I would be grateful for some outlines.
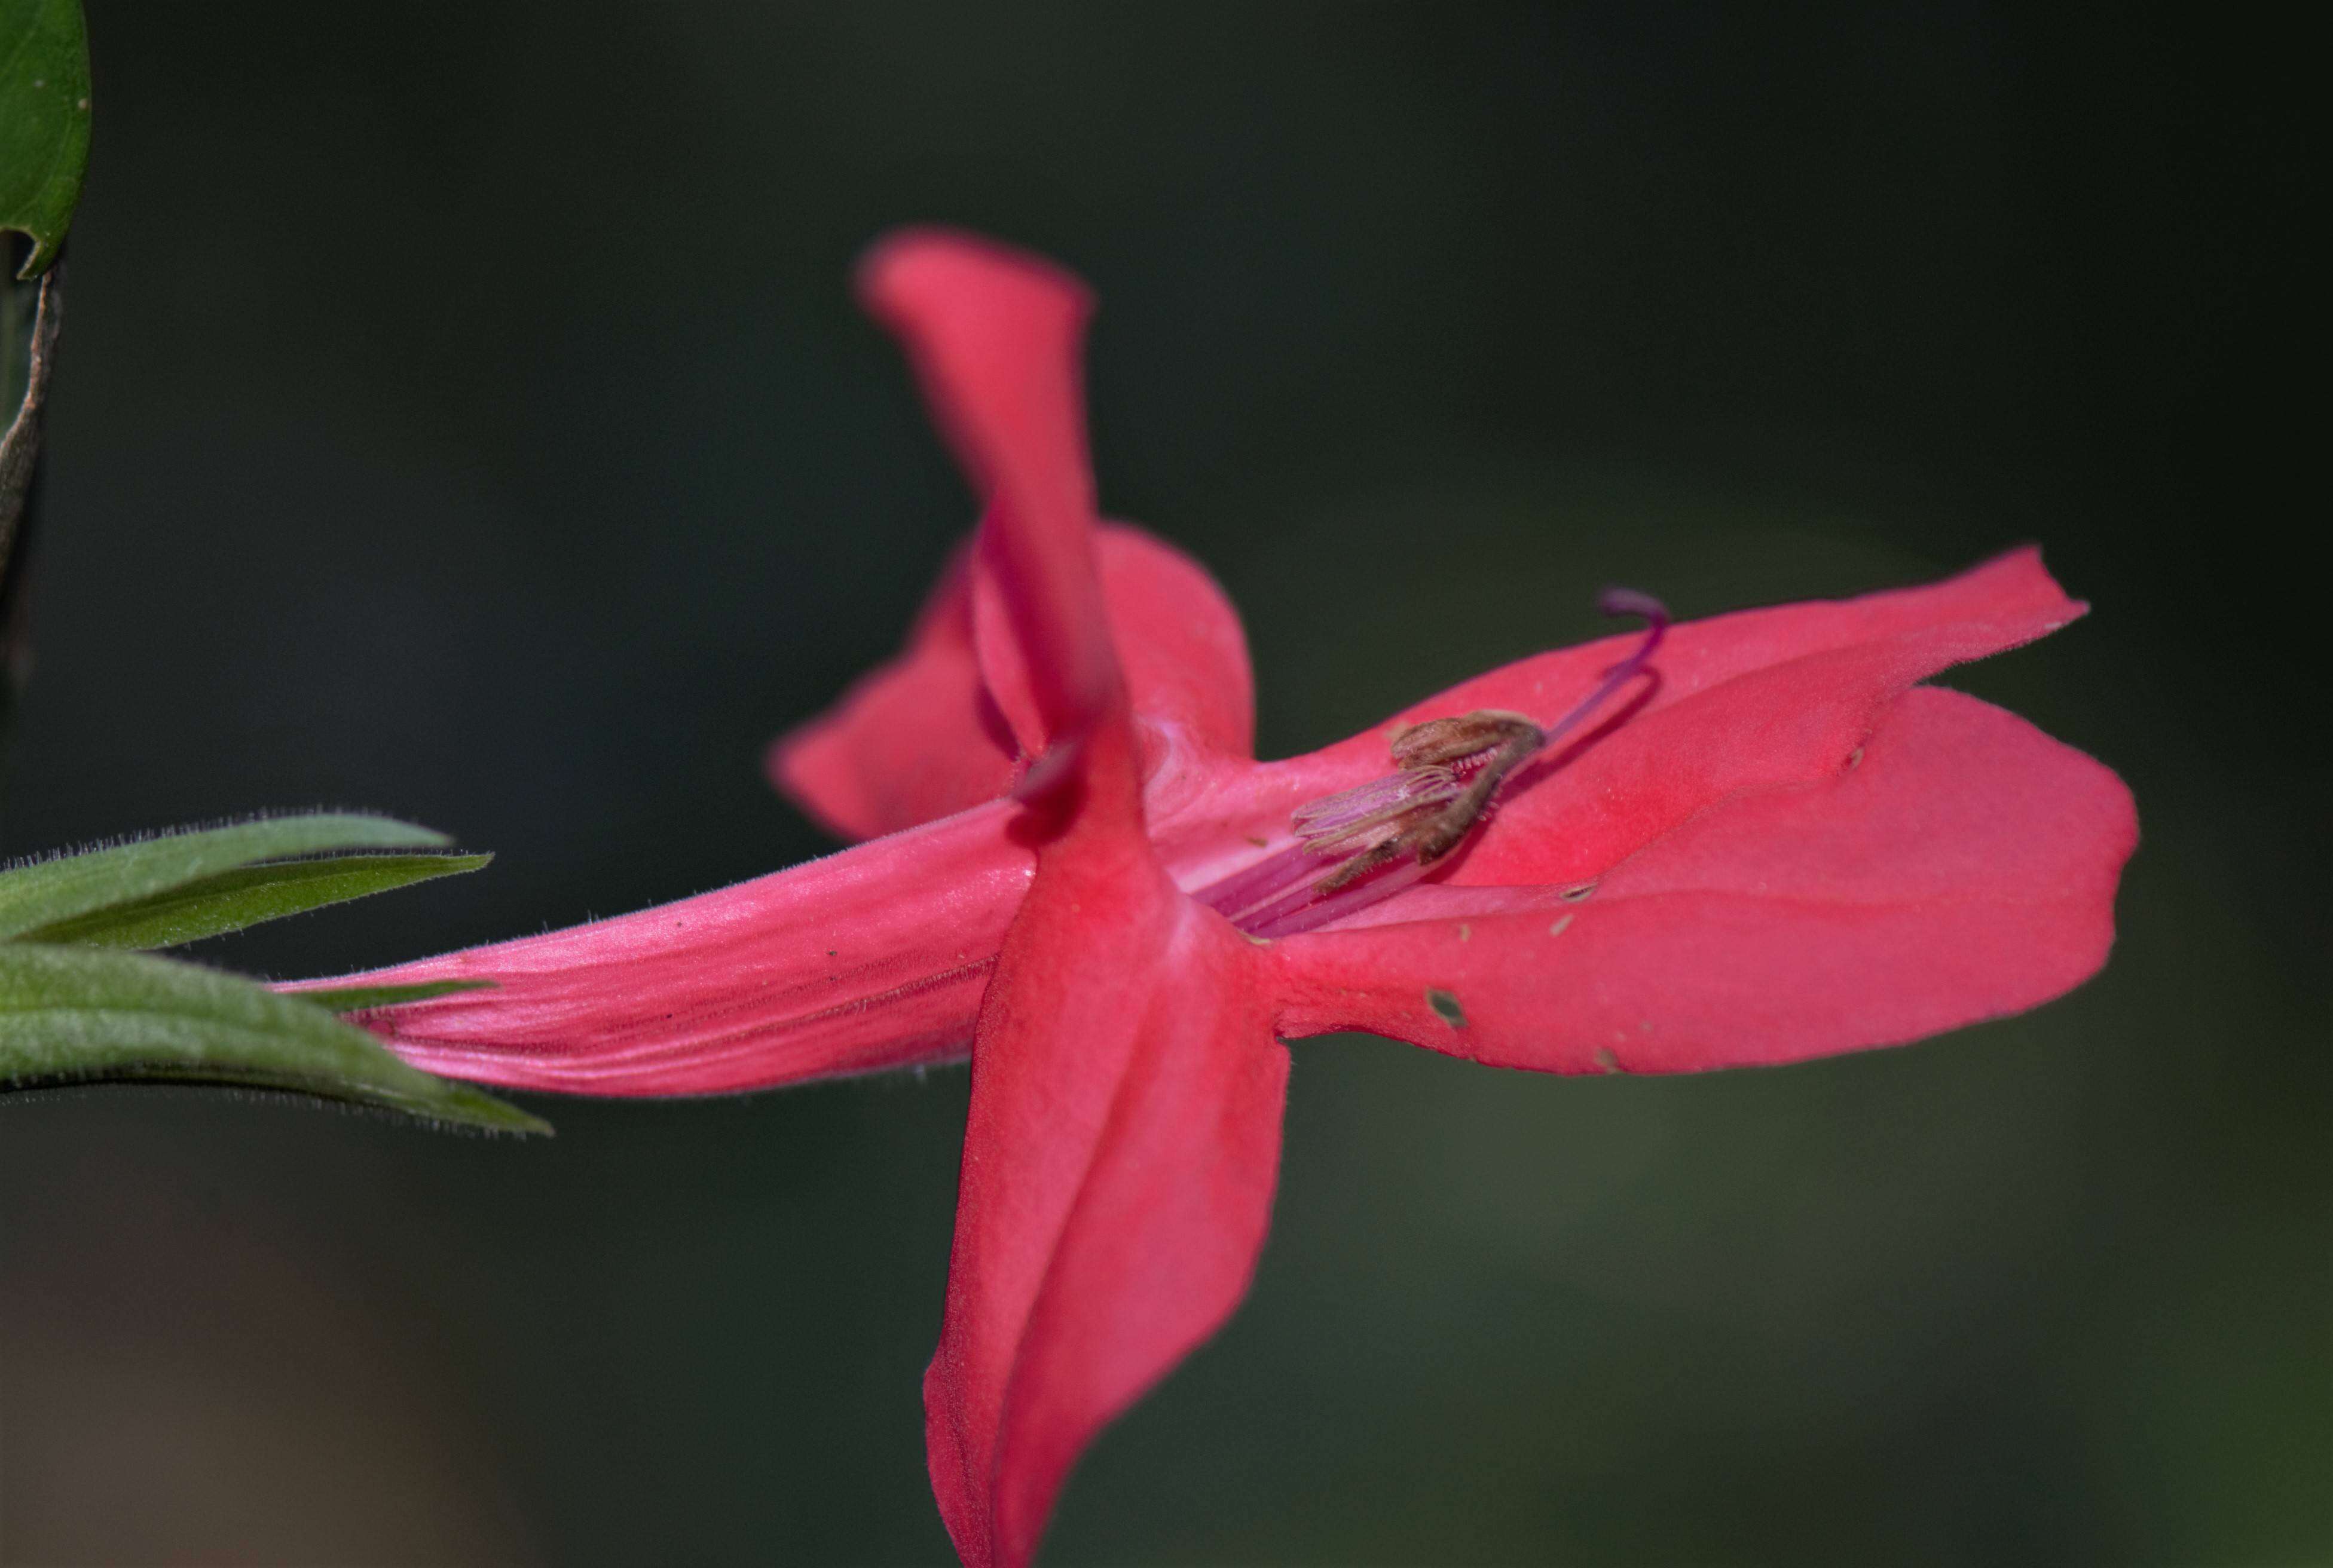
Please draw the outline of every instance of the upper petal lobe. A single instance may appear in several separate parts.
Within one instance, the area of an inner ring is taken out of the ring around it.
[[[1903,690],[1952,664],[1996,654],[2056,630],[2084,612],[2042,569],[2037,552],[2023,549],[1936,584],[1839,601],[1810,601],[1675,625],[1653,664],[1657,678],[1622,692],[1600,723],[1514,775],[1490,822],[1441,879],[1452,884],[1564,884],[1592,877],[1689,817],[1739,790],[1819,777],[1837,768]],[[1268,770],[1251,789],[1275,810],[1386,772],[1387,738],[1410,723],[1488,707],[1550,718],[1568,708],[1630,649],[1633,638],[1616,637],[1535,656],[1489,673],[1407,710],[1374,731]]]
[[[985,508],[977,559],[1001,592],[1039,724],[1054,739],[1080,735],[1111,698],[1119,680],[1096,572],[1092,535],[1095,497],[1084,433],[1081,349],[1091,298],[1079,281],[1046,261],[974,236],[926,229],[904,231],[874,246],[859,269],[860,293],[867,308],[898,337],[923,385],[927,402]],[[1007,707],[1006,716],[1020,732],[1024,720]]]

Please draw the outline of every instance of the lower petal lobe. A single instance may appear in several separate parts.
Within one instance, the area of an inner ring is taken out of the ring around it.
[[[1038,876],[1006,942],[982,1010],[942,1340],[926,1379],[927,1443],[934,1489],[958,1551],[971,1568],[1016,1568],[1032,1558],[1068,1470],[1094,1434],[1215,1330],[1244,1295],[1267,1226],[1277,1169],[1288,1055],[1272,1035],[1254,948],[1175,890],[1157,866],[1136,813],[1107,808],[1085,812],[1042,851]],[[1102,734],[1080,760],[1088,770],[1121,739]]]
[[[878,246],[861,276],[869,302],[902,337],[985,509],[976,559],[973,623],[984,683],[1026,753],[1044,752],[1015,787],[1026,808],[1015,827],[1038,846],[1038,871],[1005,938],[981,1009],[944,1331],[925,1386],[931,1478],[952,1538],[971,1568],[1029,1562],[1068,1469],[1095,1431],[1214,1330],[1243,1294],[1264,1231],[1276,1173],[1287,1054],[1271,1036],[1252,946],[1176,890],[1153,853],[1143,815],[1144,743],[1194,746],[1246,734],[1245,651],[1214,586],[1178,557],[1139,540],[1120,546],[1122,571],[1112,571],[1093,518],[1077,361],[1087,303],[1081,289],[1040,263],[965,237],[925,231]],[[1138,638],[1160,645],[1143,688],[1114,640],[1113,578],[1130,585]]]
[[[1290,1036],[1357,1028],[1495,1065],[1567,1072],[1667,1072],[1788,1061],[1903,1041],[2035,1006],[2079,984],[2102,964],[2113,936],[2113,894],[2137,832],[2130,794],[2109,770],[2011,714],[1958,693],[1918,687],[1887,710],[1859,755],[1822,779],[1743,792],[1725,800],[1610,870],[1589,896],[1570,903],[1555,888],[1448,888],[1434,918],[1293,937],[1272,950],[1290,991],[1279,1025]]]

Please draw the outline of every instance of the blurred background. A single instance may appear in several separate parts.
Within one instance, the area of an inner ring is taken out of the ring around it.
[[[2323,709],[2292,532],[2323,507],[2299,387],[2302,49],[2232,24],[1968,5],[1012,7],[583,3],[93,5],[97,128],[53,410],[32,689],[7,757],[0,849],[14,855],[264,807],[369,806],[437,825],[502,856],[491,871],[210,946],[213,961],[280,976],[339,970],[629,909],[758,874],[829,847],[760,780],[758,750],[890,651],[970,509],[889,346],[848,299],[853,253],[902,219],[962,222],[1061,256],[1099,289],[1090,378],[1103,497],[1209,561],[1248,617],[1267,756],[1336,739],[1463,674],[1593,631],[1592,591],[1626,581],[1690,614],[1924,580],[2030,538],[2095,616],[2046,644],[1948,676],[2112,763],[2136,789],[2145,826],[2108,971],[2066,1001],[1917,1047],[1768,1072],[1656,1081],[1534,1079],[1345,1037],[1300,1045],[1277,1224],[1252,1299],[1225,1333],[1097,1445],[1064,1496],[1048,1563],[2309,1563],[2333,1555],[2333,1238]],[[286,1102],[163,1090],[59,1093],[0,1103],[0,1558],[21,1563],[940,1563],[947,1549],[924,1481],[918,1377],[937,1330],[965,1082],[957,1069],[693,1104],[530,1102],[559,1124],[551,1143],[475,1141]]]

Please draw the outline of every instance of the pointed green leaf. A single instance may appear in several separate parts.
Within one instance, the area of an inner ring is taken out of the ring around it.
[[[135,903],[259,862],[324,852],[355,849],[427,849],[445,846],[445,836],[411,825],[369,815],[320,813],[255,820],[216,828],[186,830],[20,865],[0,873],[0,939],[14,938],[103,910]]]
[[[143,949],[169,947],[440,876],[475,871],[492,861],[489,854],[367,854],[249,865],[192,882],[149,897],[110,906],[23,932],[21,941]]]
[[[456,980],[398,985],[360,986],[307,990],[286,993],[304,1001],[324,1007],[337,1014],[365,1012],[456,994],[495,988],[495,981],[482,980]]]
[[[92,1081],[176,1082],[274,1089],[372,1106],[438,1122],[496,1131],[548,1133],[546,1123],[466,1085],[441,1079],[404,1064],[366,1032],[305,1000],[275,993],[254,982],[188,964],[139,954],[20,943],[0,946],[0,1087],[18,1089]]]
[[[79,198],[88,152],[91,120],[91,82],[86,34],[80,0],[7,0],[0,5],[0,229],[24,233],[33,239],[32,252],[20,275],[30,278],[48,267],[64,236]]]

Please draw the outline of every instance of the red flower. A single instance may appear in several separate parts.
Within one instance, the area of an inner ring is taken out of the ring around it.
[[[500,989],[406,1006],[374,1023],[408,1060],[443,1073],[517,1086],[618,1095],[730,1091],[972,1054],[972,1093],[944,1330],[925,1384],[931,1477],[951,1534],[968,1564],[1027,1563],[1067,1472],[1092,1435],[1223,1323],[1245,1290],[1269,1220],[1291,1037],[1359,1028],[1486,1063],[1560,1072],[1696,1070],[1890,1045],[2032,1006],[2080,983],[2105,960],[2117,878],[2136,837],[2130,798],[2112,772],[1994,706],[1916,682],[2057,629],[2079,615],[2029,549],[1929,588],[1740,613],[1669,629],[1653,603],[1622,595],[1608,607],[1648,618],[1648,632],[1548,654],[1487,674],[1323,752],[1272,764],[1251,757],[1252,692],[1236,616],[1199,567],[1137,530],[1096,524],[1080,402],[1084,291],[1044,263],[962,236],[918,232],[879,246],[860,278],[868,305],[899,335],[987,512],[926,608],[904,655],[773,751],[778,782],[860,847],[739,886],[619,919],[407,965],[368,981],[494,978]]]

